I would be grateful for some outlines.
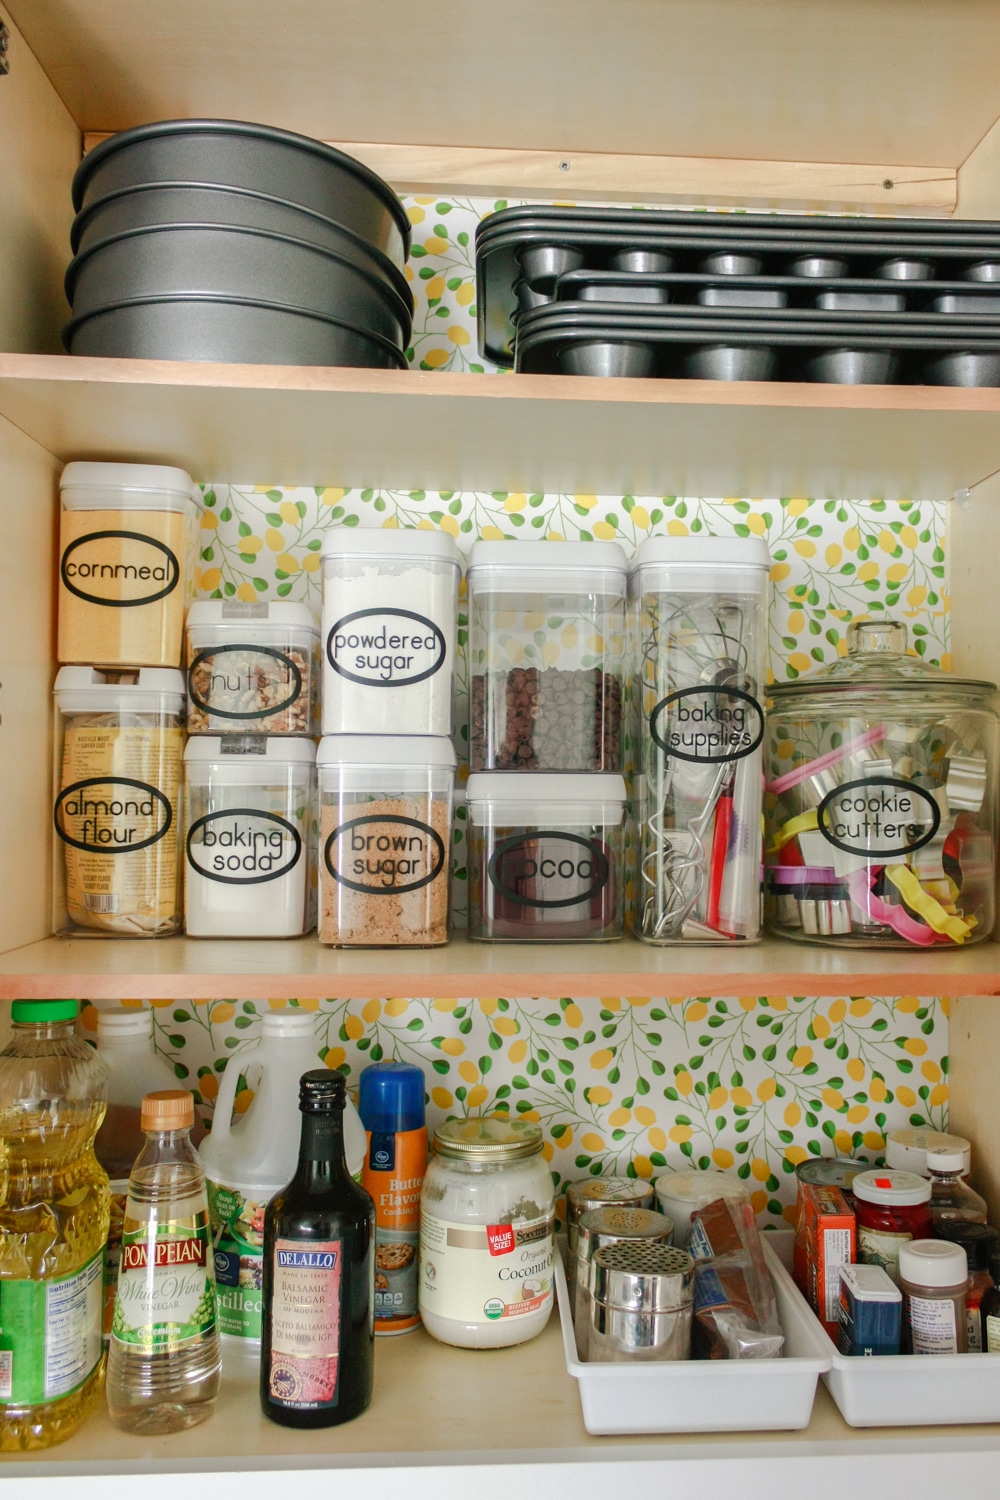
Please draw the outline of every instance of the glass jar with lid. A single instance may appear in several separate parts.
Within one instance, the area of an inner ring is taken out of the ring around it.
[[[909,1172],[881,1168],[861,1173],[853,1180],[852,1189],[854,1195],[857,1230],[857,1258],[862,1263],[880,1265],[898,1285],[900,1247],[912,1240],[931,1239],[933,1227],[929,1207],[932,1186],[928,1180]]]
[[[947,948],[989,938],[993,927],[998,719],[987,700],[996,690],[993,683],[956,678],[908,654],[906,625],[887,620],[855,622],[849,629],[847,657],[810,677],[772,687],[766,746],[766,910],[770,927],[783,935],[808,941],[861,946]]]
[[[540,1126],[520,1119],[494,1115],[445,1121],[438,1127],[421,1194],[419,1310],[428,1333],[443,1342],[465,1348],[502,1348],[525,1341],[542,1332],[553,1307],[554,1186],[542,1154],[543,1141]]]

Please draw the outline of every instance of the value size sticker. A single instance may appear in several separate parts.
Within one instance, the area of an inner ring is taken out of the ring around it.
[[[699,686],[678,690],[658,702],[649,717],[650,736],[659,748],[682,760],[699,763],[716,764],[742,759],[756,750],[761,743],[764,731],[764,716],[760,705],[752,695],[734,687]]]

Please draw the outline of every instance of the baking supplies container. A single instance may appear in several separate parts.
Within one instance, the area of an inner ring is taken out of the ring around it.
[[[158,465],[72,462],[63,469],[60,481],[60,561],[58,591],[58,660],[62,663],[93,663],[109,667],[147,666],[178,667],[181,661],[181,635],[188,569],[189,533],[194,512],[191,477],[183,470]]]
[[[315,923],[315,836],[314,785],[315,745],[311,738],[252,734],[192,737],[185,748],[185,928],[191,937],[277,938],[298,936],[311,930]]]
[[[323,733],[342,734],[446,736],[451,733],[460,557],[452,538],[443,532],[338,528],[326,535],[322,549],[323,589]]]
[[[624,906],[624,838],[625,784],[622,776],[605,773],[570,774],[483,772],[470,775],[466,789],[468,811],[469,935],[471,939],[525,941],[605,941],[622,937]]]
[[[634,1207],[617,1203],[587,1210],[580,1216],[577,1226],[573,1300],[571,1305],[576,1333],[576,1347],[581,1358],[588,1357],[590,1334],[594,1259],[599,1250],[621,1244],[640,1247],[655,1245],[670,1246],[673,1238],[673,1223],[667,1216],[654,1210]]]
[[[571,1292],[575,1286],[578,1225],[581,1215],[595,1208],[618,1206],[649,1209],[653,1207],[653,1186],[642,1178],[616,1177],[590,1177],[567,1183],[565,1194],[565,1214],[568,1254],[566,1269]]]
[[[319,941],[343,947],[432,947],[448,941],[453,802],[456,756],[448,738],[365,735],[326,735],[317,752],[320,818],[319,843]]]
[[[832,1346],[770,1245],[773,1240],[792,1236],[767,1234],[762,1237],[765,1258],[774,1286],[784,1343],[781,1356],[774,1359],[611,1364],[583,1362],[576,1357],[575,1337],[561,1259],[556,1266],[562,1338],[568,1372],[578,1383],[584,1426],[593,1434],[803,1429],[810,1421],[817,1379],[831,1366]],[[853,1365],[871,1365],[870,1361],[849,1361]]]
[[[629,572],[631,722],[638,744],[632,790],[637,826],[637,874],[631,918],[636,935],[651,943],[753,941],[759,937],[760,813],[767,594],[770,560],[766,544],[757,538],[665,537],[647,540],[640,548]]]
[[[690,1357],[694,1290],[694,1262],[688,1252],[668,1245],[621,1243],[597,1250],[592,1265],[592,1293],[588,1351],[589,1362],[611,1362],[685,1360]]]
[[[993,926],[996,811],[997,716],[988,703],[993,684],[952,677],[906,653],[906,626],[889,620],[855,622],[848,630],[848,655],[831,666],[797,681],[772,686],[766,745],[767,919],[774,931],[803,940],[894,947],[948,947],[989,938]],[[808,884],[788,883],[788,867],[808,871]]]
[[[180,789],[183,742],[184,679],[181,671],[159,668],[112,670],[65,665],[57,674],[54,691],[57,720],[56,773],[53,817],[56,840],[55,930],[129,937],[161,937],[177,932],[181,927],[179,833]]]
[[[189,734],[213,733],[218,734],[307,735],[317,731],[319,720],[319,621],[307,604],[283,600],[245,602],[235,598],[193,602],[188,611],[185,629],[188,698],[187,729]]]
[[[616,542],[485,542],[474,543],[468,563],[470,710],[470,762],[472,771],[614,772],[621,770],[622,690],[627,563],[623,549]]]

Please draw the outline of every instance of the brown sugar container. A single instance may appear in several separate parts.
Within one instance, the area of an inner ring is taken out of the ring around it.
[[[370,735],[331,735],[323,737],[317,755],[320,814],[319,851],[319,941],[343,947],[431,947],[448,941],[453,802],[456,756],[449,738]]]
[[[188,543],[193,512],[191,477],[181,469],[157,465],[73,462],[64,467],[60,481],[61,511],[58,593],[58,662],[109,667],[180,667],[187,572]]]

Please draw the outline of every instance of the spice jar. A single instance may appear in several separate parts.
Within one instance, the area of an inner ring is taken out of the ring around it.
[[[626,561],[623,549],[615,542],[486,541],[473,544],[468,565],[469,619],[470,768],[474,771],[618,772],[621,768],[621,750]]]
[[[706,1170],[671,1171],[654,1179],[657,1207],[674,1222],[674,1243],[683,1248],[687,1246],[692,1226],[692,1216],[710,1203],[722,1198],[729,1202],[750,1204],[750,1192],[736,1176],[710,1168]]]
[[[184,678],[180,671],[149,667],[128,672],[74,666],[60,668],[53,691],[60,723],[53,825],[63,853],[58,865],[55,931],[78,930],[125,936],[166,936],[180,929],[180,863],[177,855],[180,777],[183,740]]]
[[[591,1176],[567,1184],[565,1196],[565,1209],[567,1240],[566,1275],[571,1300],[575,1291],[577,1242],[579,1220],[582,1214],[597,1208],[618,1205],[636,1208],[651,1208],[653,1204],[653,1189],[650,1183],[641,1178]]]
[[[928,1206],[931,1194],[931,1183],[911,1172],[882,1169],[861,1173],[853,1179],[852,1190],[854,1195],[857,1232],[857,1257],[860,1263],[881,1265],[895,1282],[899,1284],[899,1254],[901,1246],[913,1240],[931,1239],[932,1223]]]
[[[315,922],[313,795],[315,745],[310,739],[229,734],[189,739],[185,752],[185,926],[189,937],[293,937],[309,931]]]
[[[467,1348],[496,1348],[520,1343],[542,1332],[553,1306],[553,1254],[554,1204],[553,1183],[542,1156],[542,1130],[534,1123],[498,1115],[445,1121],[437,1130],[421,1193],[419,1310],[425,1327],[439,1341]]]
[[[984,700],[996,690],[992,683],[955,678],[906,653],[906,625],[887,620],[855,622],[848,630],[848,656],[801,681],[773,686],[767,736],[767,919],[777,933],[806,940],[860,946],[946,948],[988,938],[993,930],[998,717]]]
[[[351,529],[341,526],[326,536],[322,549],[323,587],[323,733],[447,736],[451,733],[460,557],[452,538],[446,533],[419,530]]]
[[[581,1359],[587,1358],[591,1325],[592,1275],[594,1258],[600,1249],[621,1243],[654,1244],[670,1245],[673,1239],[674,1225],[666,1215],[650,1209],[636,1208],[617,1204],[589,1210],[581,1215],[577,1225],[576,1260],[572,1309],[578,1354]]]
[[[60,663],[94,663],[109,667],[146,666],[179,667],[190,530],[193,514],[191,477],[181,469],[155,465],[73,462],[65,466],[61,478],[60,566],[58,588],[58,659]]]
[[[188,612],[185,630],[188,696],[187,733],[308,735],[319,728],[319,621],[307,605],[283,600],[256,602],[214,599],[194,602]]]
[[[630,721],[638,740],[632,793],[636,810],[638,878],[634,886],[632,925],[638,937],[659,944],[757,940],[760,926],[759,872],[764,680],[770,555],[761,538],[654,537],[641,545],[630,570]]]
[[[596,1252],[593,1264],[593,1288],[587,1357],[592,1362],[658,1361],[683,1360],[690,1357],[694,1294],[694,1261],[687,1251],[668,1245],[632,1242],[609,1246]]]
[[[455,752],[449,739],[361,735],[324,736],[317,754],[320,812],[319,886],[320,890],[319,940],[339,946],[382,947],[431,947],[448,942]]]
[[[923,1355],[967,1353],[966,1294],[968,1283],[968,1262],[963,1246],[939,1240],[920,1240],[900,1246],[899,1254],[899,1285],[903,1295],[902,1352]]]
[[[623,872],[625,787],[623,777],[609,774],[548,775],[541,773],[506,774],[489,772],[470,775],[467,786],[469,857],[469,937],[474,939],[524,941],[606,941],[623,936],[624,879]]]

